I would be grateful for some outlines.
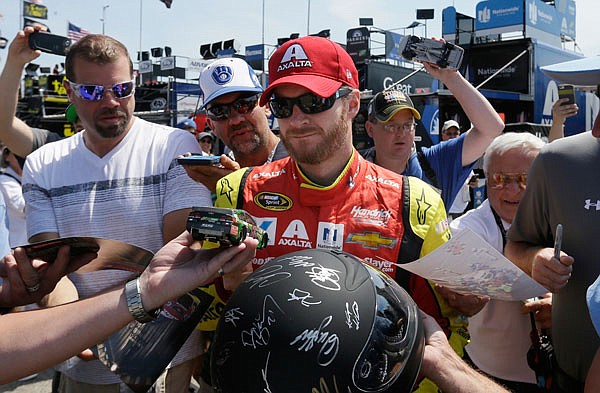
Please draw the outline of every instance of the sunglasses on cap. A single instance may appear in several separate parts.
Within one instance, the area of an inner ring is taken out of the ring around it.
[[[243,115],[252,112],[257,105],[261,93],[253,94],[254,95],[239,98],[228,104],[213,104],[206,108],[206,111],[209,118],[214,121],[218,121],[227,120],[230,116],[232,108],[239,114]]]
[[[89,84],[81,84],[68,81],[76,96],[88,101],[99,101],[104,97],[107,87],[101,85]],[[134,94],[135,89],[134,80],[116,83],[109,88],[116,99],[123,99],[129,97]]]
[[[527,178],[528,174],[526,173],[502,173],[498,172],[492,174],[493,184],[490,185],[491,188],[496,189],[503,189],[509,184],[513,182],[517,183],[520,188],[525,189],[526,187]]]
[[[298,106],[301,111],[306,114],[315,114],[323,112],[332,108],[336,100],[349,94],[353,90],[350,88],[341,88],[334,94],[332,96],[323,98],[313,93],[308,93],[295,98],[288,98],[278,97],[272,98],[269,102],[269,106],[275,118],[289,118],[292,114],[294,105]]]

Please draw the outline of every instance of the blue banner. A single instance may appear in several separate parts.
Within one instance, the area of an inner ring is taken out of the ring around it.
[[[253,69],[257,70],[262,71],[264,67],[264,44],[259,44],[257,45],[245,46],[245,60]]]
[[[478,3],[476,7],[476,31],[489,30],[484,34],[500,34],[504,32],[514,31],[513,26],[523,26],[524,22],[523,0],[505,0],[499,1],[491,0]]]
[[[386,31],[385,35],[386,59],[396,60],[401,61],[399,60],[404,60],[398,50],[400,41],[403,37],[403,35],[389,31]]]
[[[556,8],[543,2],[540,0],[527,0],[525,24],[528,26],[556,36],[560,36],[561,25]]]

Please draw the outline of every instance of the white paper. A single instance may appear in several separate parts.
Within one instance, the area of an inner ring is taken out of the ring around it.
[[[424,257],[410,263],[397,265],[400,267],[459,293],[480,295],[500,300],[523,300],[541,295],[549,291],[535,281],[467,227],[449,241]]]

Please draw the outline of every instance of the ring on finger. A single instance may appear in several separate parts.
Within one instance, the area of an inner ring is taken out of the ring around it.
[[[33,293],[39,290],[40,286],[40,284],[39,282],[32,286],[27,286],[26,288],[27,292],[32,293]]]
[[[224,276],[225,273],[223,267],[220,267],[217,272],[219,276]]]

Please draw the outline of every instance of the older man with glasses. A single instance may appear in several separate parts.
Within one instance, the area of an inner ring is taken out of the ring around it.
[[[417,149],[414,143],[416,121],[422,118],[408,96],[400,91],[392,90],[385,90],[376,94],[368,105],[368,119],[365,125],[367,134],[373,138],[374,146],[363,153],[366,159],[397,173],[418,177],[436,188],[440,189],[445,206],[448,210],[468,178],[477,159],[481,157],[492,140],[502,132],[504,124],[489,102],[467,81],[456,70],[442,69],[433,64],[424,63],[425,69],[434,77],[440,80],[452,93],[467,115],[473,126],[462,135],[445,143],[437,144],[429,148]]]
[[[469,318],[470,343],[465,348],[475,366],[515,392],[522,393],[543,391],[537,387],[536,373],[527,365],[528,351],[531,345],[530,332],[534,329],[546,329],[550,327],[551,294],[547,294],[541,299],[532,300],[525,305],[519,301],[490,300],[481,311]],[[487,180],[488,198],[479,207],[468,212],[450,223],[453,233],[469,228],[502,253],[507,240],[506,234],[512,223],[526,188],[528,173],[532,163],[545,144],[541,139],[527,132],[509,132],[495,138],[485,152],[483,167]],[[538,326],[532,326],[530,311]]]

